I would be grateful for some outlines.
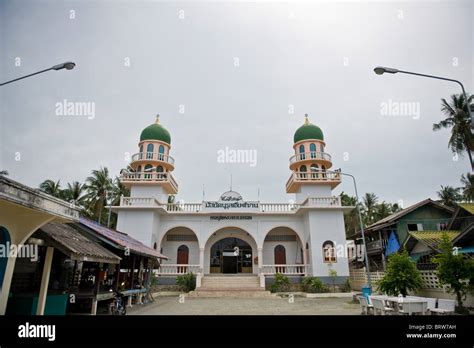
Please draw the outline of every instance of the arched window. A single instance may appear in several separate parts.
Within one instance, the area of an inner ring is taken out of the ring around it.
[[[322,177],[325,178],[326,178],[326,168],[323,164],[321,167],[322,173]]]
[[[140,178],[141,176],[142,167],[140,166],[138,166],[137,171],[137,178]]]
[[[318,174],[319,168],[317,164],[313,163],[314,164],[311,164],[310,168],[311,174],[311,178],[313,179],[317,178]]]
[[[139,150],[139,158],[140,160],[144,158],[143,155],[143,144],[141,144]]]
[[[324,145],[322,144],[320,144],[320,151],[323,152],[324,152]]]
[[[145,172],[144,177],[147,178],[151,178],[152,176],[151,172],[152,166],[153,165],[147,164],[144,169]]]
[[[299,146],[300,160],[304,160],[305,158],[305,148],[303,144]]]
[[[311,143],[310,146],[310,154],[311,158],[316,158],[316,145],[313,143]]]
[[[161,166],[157,166],[156,168],[156,172],[163,172],[163,167]]]
[[[145,158],[149,159],[152,159],[153,157],[154,145],[152,144],[148,144],[147,147],[147,157]]]
[[[323,256],[323,262],[328,263],[335,263],[336,261],[336,251],[334,245],[335,244],[331,241],[325,241],[322,246]]]
[[[153,246],[153,249],[156,250],[157,250],[157,243],[155,242]]]
[[[189,262],[189,249],[186,245],[182,245],[178,247],[177,252],[177,264],[180,265],[187,265]],[[187,273],[187,267],[183,266],[178,266],[178,273]]]
[[[308,168],[304,165],[303,164],[300,168],[300,179],[306,179],[307,177],[307,173],[306,175],[307,169]]]
[[[163,145],[160,145],[159,148],[158,160],[164,161],[162,160],[164,160],[164,150],[165,150]]]

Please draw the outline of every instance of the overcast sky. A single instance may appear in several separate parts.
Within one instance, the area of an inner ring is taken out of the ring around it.
[[[333,156],[334,167],[354,174],[358,180],[360,192],[374,192],[383,200],[394,202],[401,200],[405,206],[428,197],[434,198],[441,185],[460,186],[459,177],[470,170],[467,156],[456,160],[448,148],[449,131],[432,132],[432,124],[442,119],[440,100],[460,91],[456,84],[404,75],[374,75],[373,66],[380,65],[462,79],[468,91],[473,91],[473,5],[470,1],[370,2],[224,2],[83,1],[4,1],[0,2],[1,80],[5,81],[68,60],[77,62],[73,71],[52,71],[2,87],[0,169],[8,169],[11,178],[34,187],[47,178],[65,183],[74,180],[84,181],[93,169],[106,166],[114,176],[127,164],[127,153],[137,153],[140,131],[153,122],[157,113],[161,114],[161,122],[171,133],[171,155],[176,159],[174,175],[179,184],[178,200],[201,201],[204,184],[207,199],[216,199],[229,188],[230,173],[233,177],[233,188],[249,200],[257,199],[258,188],[261,201],[284,202],[291,198],[285,191],[294,132],[303,123],[305,112],[324,132],[327,152]],[[219,163],[217,153],[226,147],[232,150],[257,150],[257,165]],[[96,107],[93,115],[57,115],[57,103],[85,102]],[[354,192],[351,182],[346,178],[336,191]],[[398,116],[396,106],[411,106]]]

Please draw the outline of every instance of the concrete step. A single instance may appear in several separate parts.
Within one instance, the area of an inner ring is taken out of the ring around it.
[[[278,296],[270,292],[262,289],[256,290],[250,290],[246,289],[244,290],[240,289],[238,290],[234,289],[230,289],[226,290],[218,289],[213,290],[200,288],[196,290],[189,293],[187,297],[196,298],[198,297],[203,298],[218,298],[222,297],[233,298],[275,298]]]

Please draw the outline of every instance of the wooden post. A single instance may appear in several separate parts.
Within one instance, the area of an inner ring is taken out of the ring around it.
[[[50,275],[52,262],[54,251],[53,247],[48,246],[47,249],[43,267],[42,277],[36,312],[37,315],[44,315],[44,311],[46,302]]]

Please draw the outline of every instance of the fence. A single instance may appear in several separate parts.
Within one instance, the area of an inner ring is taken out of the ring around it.
[[[439,284],[439,281],[435,270],[424,270],[420,271],[423,284],[421,288],[431,290],[443,290],[444,292],[445,288]],[[353,290],[361,290],[361,287],[367,284],[367,276],[365,268],[358,269],[354,269],[350,268],[350,279]],[[377,272],[370,272],[371,280],[374,285],[383,278],[384,272],[375,271]]]

